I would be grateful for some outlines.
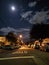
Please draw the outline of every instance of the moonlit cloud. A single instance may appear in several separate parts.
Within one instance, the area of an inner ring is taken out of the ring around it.
[[[49,19],[49,15],[47,14],[49,11],[42,11],[38,12],[36,12],[36,13],[33,17],[32,15],[32,19],[31,17],[29,21],[31,24],[42,23],[46,23],[46,20]]]
[[[3,33],[7,33],[11,31],[17,31],[13,28],[9,27],[5,28],[1,28],[0,31],[5,32]]]
[[[41,23],[44,23],[44,24],[49,24],[49,14],[48,13],[49,13],[49,10],[46,9],[49,6],[45,5],[45,2],[43,3],[43,8],[41,8],[42,7],[40,2],[40,0],[39,1],[34,1],[34,2],[28,2],[28,5],[30,9],[27,10],[27,11],[25,10],[24,11],[26,11],[26,12],[23,12],[21,13],[21,20],[25,20],[31,24],[36,24],[36,23],[40,23],[41,24]],[[35,7],[37,5],[37,8]],[[40,3],[40,4],[39,3]],[[45,6],[44,6],[45,5]],[[38,6],[39,6],[39,7]],[[40,6],[41,6],[41,7]]]
[[[5,35],[9,33],[7,32],[11,32],[11,31],[15,33],[17,36],[18,33],[22,33],[24,37],[25,38],[29,38],[29,33],[30,29],[28,28],[20,28],[16,29],[11,27],[7,27],[5,28],[1,28],[0,31],[4,33]]]
[[[13,31],[18,32],[29,31],[31,30],[28,28],[21,28],[15,29],[11,27],[6,27],[8,28],[1,28],[0,31],[4,32],[8,32]]]
[[[32,11],[26,11],[28,12],[23,12],[21,15],[22,18],[25,18],[29,16],[30,14],[31,16]]]
[[[30,7],[31,7],[35,6],[37,2],[35,1],[33,2],[31,2],[27,5]]]
[[[32,24],[41,23],[45,23],[43,24],[49,23],[47,20],[49,19],[49,13],[48,15],[49,11],[49,10],[47,11],[41,10],[43,11],[38,12],[40,11],[36,11],[34,16],[32,13],[34,12],[32,11],[25,12],[25,13],[21,15],[22,20],[24,18],[26,20],[30,23]]]

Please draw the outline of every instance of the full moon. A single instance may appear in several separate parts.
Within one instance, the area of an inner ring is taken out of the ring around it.
[[[11,6],[11,10],[14,11],[15,11],[16,7],[15,9],[15,6]]]

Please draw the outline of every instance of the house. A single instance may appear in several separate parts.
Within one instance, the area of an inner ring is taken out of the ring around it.
[[[45,40],[44,38],[42,43],[49,43],[49,38],[45,38]]]
[[[5,36],[0,36],[0,42],[5,42],[6,38]]]

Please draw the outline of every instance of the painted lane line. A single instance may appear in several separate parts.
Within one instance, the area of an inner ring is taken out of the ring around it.
[[[28,59],[26,58],[30,59],[33,59],[37,65],[45,65],[47,64],[43,63],[43,61],[38,58],[36,58],[33,56],[23,56],[19,57],[12,57],[4,58],[0,58],[0,62],[1,60],[5,60],[16,59]]]
[[[12,57],[4,58],[0,58],[0,60],[5,60],[14,59],[18,59],[29,58],[36,58],[33,56],[23,56],[21,57]]]

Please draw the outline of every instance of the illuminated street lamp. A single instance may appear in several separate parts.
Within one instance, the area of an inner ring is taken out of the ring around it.
[[[23,37],[21,33],[18,38],[19,43],[22,44],[23,44]]]
[[[20,35],[18,36],[21,38],[24,36]]]

